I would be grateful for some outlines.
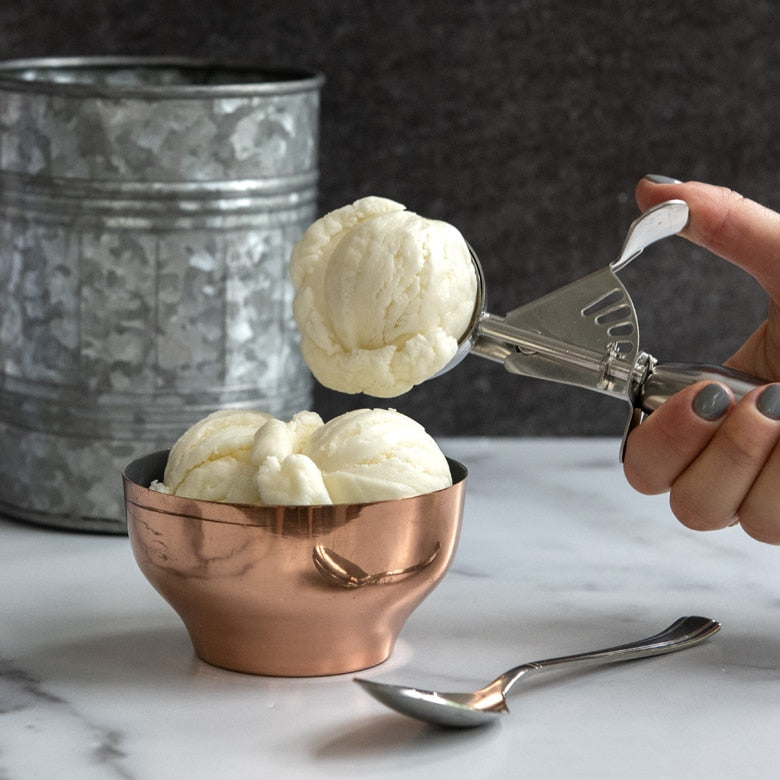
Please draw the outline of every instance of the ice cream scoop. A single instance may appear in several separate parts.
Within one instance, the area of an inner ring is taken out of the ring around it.
[[[193,425],[179,438],[171,449],[165,469],[163,484],[156,483],[155,488],[161,491],[180,496],[233,503],[256,503],[257,497],[254,485],[256,467],[249,458],[256,431],[273,416],[257,411],[227,409],[214,412]]]
[[[678,233],[688,223],[689,209],[683,200],[670,200],[647,210],[631,224],[618,257],[606,267],[512,311],[503,318],[485,312],[484,284],[478,288],[472,328],[461,335],[457,358],[470,352],[502,363],[509,372],[578,386],[627,400],[632,408],[628,430],[675,392],[697,381],[712,380],[727,384],[738,399],[764,381],[720,366],[692,364],[660,364],[653,356],[639,350],[639,329],[635,308],[627,290],[616,274],[636,258],[651,244]],[[480,280],[482,275],[476,253],[471,255]],[[455,366],[455,359],[445,369]]]
[[[451,485],[451,474],[446,458],[436,442],[418,422],[392,409],[357,409],[334,418],[313,433],[304,452],[320,469],[324,483],[333,503],[352,503],[408,497],[437,491]]]
[[[458,278],[464,282],[446,289],[436,300],[437,306],[462,294],[457,316],[449,322],[449,357],[445,360],[417,360],[413,385],[450,370],[470,353],[502,363],[509,372],[582,387],[627,400],[632,407],[627,431],[675,392],[696,381],[713,380],[727,384],[738,398],[764,381],[720,366],[689,364],[661,364],[652,356],[639,350],[639,330],[635,308],[617,273],[642,253],[649,245],[680,232],[688,222],[689,208],[683,200],[670,200],[645,211],[631,224],[618,257],[606,267],[499,317],[487,312],[484,275],[477,255],[458,233]],[[320,336],[319,352],[304,347],[304,356],[320,380],[332,388],[350,391],[359,389],[384,395],[397,395],[409,388],[409,381],[389,380],[387,352],[398,348],[382,329],[371,328],[371,348],[360,351],[359,359],[342,360],[328,340],[330,332],[323,322],[312,328],[313,316],[303,320],[304,345]],[[333,323],[350,317],[351,298],[343,296],[353,287],[360,292],[354,297],[377,300],[380,292],[371,285],[381,286],[381,299],[404,298],[406,309],[413,308],[409,299],[418,294],[418,309],[426,309],[431,303],[413,286],[402,287],[398,277],[363,275],[357,283],[354,268],[337,263],[323,271],[321,261],[314,262],[301,298],[327,294]],[[313,230],[327,236],[311,246],[350,241],[341,228],[346,216],[351,220],[348,231],[371,216],[371,241],[363,243],[362,263],[371,265],[377,246],[389,245],[397,255],[414,242],[416,231],[403,207],[385,199],[375,198],[355,202],[327,229],[321,225]],[[366,317],[386,321],[389,308],[368,308]],[[328,365],[330,373],[317,373],[320,359]],[[464,257],[470,262],[471,274],[461,270]],[[293,262],[300,278],[302,261]],[[442,254],[442,262],[449,263],[453,256]],[[357,331],[356,319],[350,332]]]
[[[443,221],[427,219],[405,209],[401,204],[385,198],[367,197],[329,213],[311,225],[293,250],[289,264],[296,291],[294,313],[301,335],[301,348],[306,361],[316,378],[327,387],[346,393],[364,392],[377,397],[396,397],[442,369],[457,352],[459,339],[472,324],[478,280],[468,247],[458,229]]]

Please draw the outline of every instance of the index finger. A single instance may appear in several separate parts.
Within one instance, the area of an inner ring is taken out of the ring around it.
[[[678,198],[686,201],[690,208],[690,220],[681,235],[726,259],[754,276],[775,302],[780,304],[780,214],[753,201],[728,188],[697,182],[658,184],[645,177],[637,184],[635,196],[642,211],[663,201]]]

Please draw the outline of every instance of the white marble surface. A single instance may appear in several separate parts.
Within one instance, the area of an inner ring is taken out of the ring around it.
[[[375,679],[467,689],[522,661],[600,647],[649,635],[684,614],[705,614],[723,622],[723,630],[705,644],[682,653],[571,675],[544,675],[519,684],[510,698],[511,713],[494,727],[467,732],[439,731],[385,710],[345,676],[310,679],[277,679],[236,674],[210,667],[194,658],[184,627],[137,570],[126,538],[76,534],[0,521],[0,779],[123,778],[136,780],[353,777],[598,778],[775,778],[780,770],[780,550],[751,541],[737,529],[699,535],[676,524],[663,497],[641,497],[625,484],[617,459],[618,440],[448,440],[442,441],[445,451],[470,466],[462,542],[449,576],[408,621],[391,660],[362,674]]]

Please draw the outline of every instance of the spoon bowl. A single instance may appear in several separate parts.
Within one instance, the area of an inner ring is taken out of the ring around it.
[[[479,690],[462,693],[444,693],[356,678],[356,682],[381,703],[402,714],[434,725],[453,728],[470,728],[493,722],[501,715],[509,712],[506,696],[518,680],[532,673],[565,667],[583,667],[631,660],[678,651],[694,646],[717,632],[721,627],[719,622],[706,617],[690,616],[680,618],[664,630],[648,638],[600,650],[531,662],[512,668]]]

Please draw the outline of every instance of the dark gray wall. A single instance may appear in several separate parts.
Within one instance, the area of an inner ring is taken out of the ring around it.
[[[121,0],[7,0],[0,8],[0,57],[105,54],[187,55],[313,66],[327,74],[322,110],[320,208],[325,212],[369,193],[391,197],[427,216],[446,219],[458,226],[483,258],[491,311],[497,315],[605,264],[617,254],[626,227],[637,214],[632,192],[636,180],[647,171],[726,184],[774,208],[779,208],[780,28],[775,0],[669,0],[572,2],[568,0],[308,1],[296,0],[186,2]],[[723,361],[764,316],[765,300],[752,281],[728,265],[676,238],[648,251],[624,276],[639,311],[643,348],[666,360]],[[620,434],[626,411],[622,403],[590,393],[511,376],[495,364],[470,356],[457,370],[417,388],[390,404],[422,421],[433,434],[566,435]],[[326,418],[351,407],[377,404],[374,398],[342,396],[317,388],[315,406]]]

